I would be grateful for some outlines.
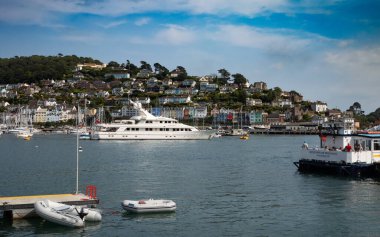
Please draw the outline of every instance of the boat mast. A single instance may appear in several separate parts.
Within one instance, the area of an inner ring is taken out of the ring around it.
[[[79,105],[79,101],[78,103],[77,120],[77,129],[76,146],[76,190],[75,194],[78,194],[79,184],[79,112],[80,110]]]

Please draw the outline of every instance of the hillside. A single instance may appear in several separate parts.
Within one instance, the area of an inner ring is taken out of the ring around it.
[[[41,56],[35,55],[28,57],[19,57],[17,56],[13,58],[0,58],[0,84],[4,84],[27,83],[34,83],[44,79],[63,79],[72,76],[73,70],[78,63],[102,63],[98,60],[95,60],[91,58],[87,57],[79,57],[75,55],[69,56]]]

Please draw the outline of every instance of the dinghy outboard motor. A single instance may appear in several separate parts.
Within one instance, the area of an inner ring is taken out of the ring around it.
[[[84,219],[84,217],[88,215],[89,212],[87,208],[83,208],[83,206],[80,210],[80,212],[78,212],[78,211],[75,207],[75,209],[77,212],[79,216],[83,221]]]

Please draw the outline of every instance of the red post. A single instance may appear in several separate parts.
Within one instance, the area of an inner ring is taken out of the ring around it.
[[[87,186],[86,187],[86,196],[89,196],[90,199],[95,199],[96,197],[96,186],[94,185],[89,185]]]

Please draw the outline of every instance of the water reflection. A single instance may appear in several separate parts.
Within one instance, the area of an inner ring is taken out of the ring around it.
[[[123,213],[122,211],[122,218],[125,220],[142,221],[161,220],[159,221],[170,220],[175,220],[176,218],[176,214],[175,212],[157,213],[147,213],[141,214],[124,211]]]

